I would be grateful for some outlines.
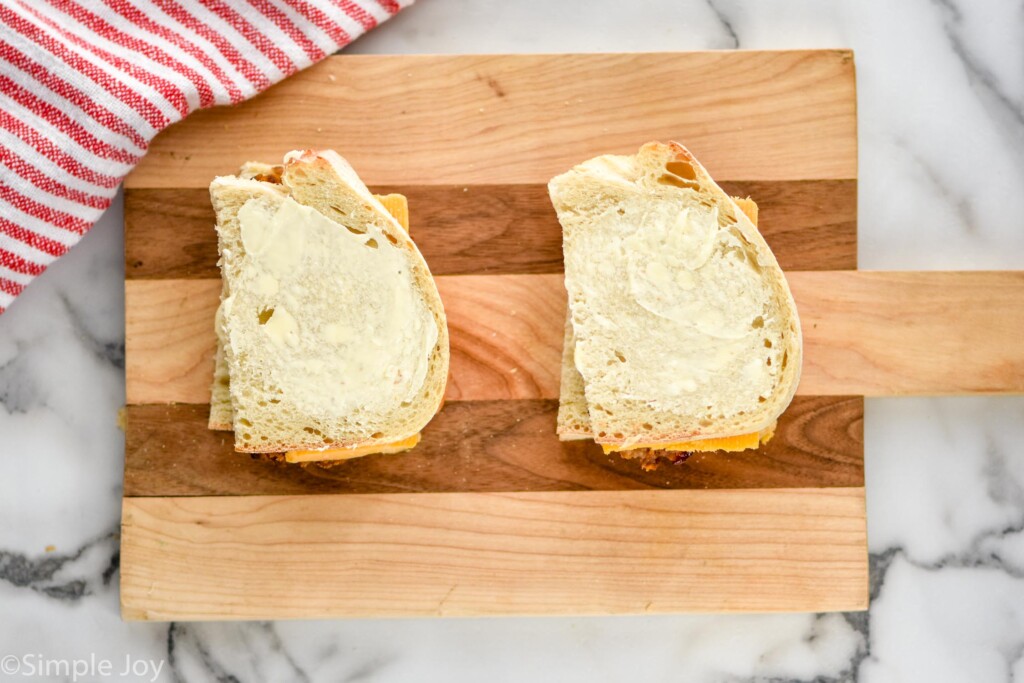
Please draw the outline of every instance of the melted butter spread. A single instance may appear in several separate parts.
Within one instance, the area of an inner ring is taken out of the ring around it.
[[[746,243],[736,232],[719,226],[718,210],[684,206],[667,200],[633,210],[612,206],[595,218],[605,226],[581,233],[579,248],[590,257],[573,261],[567,272],[587,304],[583,315],[574,306],[574,324],[585,333],[578,335],[575,359],[584,380],[624,388],[623,397],[647,402],[652,407],[698,414],[703,413],[707,384],[726,382],[734,399],[723,405],[715,390],[717,408],[729,413],[757,403],[757,395],[771,388],[777,367],[767,366],[761,318],[770,294],[757,267],[745,254]]]
[[[414,399],[423,387],[438,334],[436,321],[416,287],[406,254],[374,226],[361,226],[366,232],[354,233],[311,208],[287,198],[277,208],[252,199],[239,210],[240,230],[249,265],[249,291],[258,309],[251,315],[266,319],[256,324],[256,333],[271,347],[262,352],[270,380],[298,407],[314,412],[345,414],[357,409],[385,410]]]
[[[299,329],[296,319],[282,306],[278,306],[263,326],[262,330],[274,345],[279,349],[287,347],[295,348],[300,344]]]
[[[693,328],[702,335],[725,340],[742,339],[750,333],[752,320],[761,313],[761,287],[757,273],[740,261],[742,247],[737,237],[728,231],[719,229],[717,209],[699,212],[691,208],[681,209],[663,205],[644,216],[638,229],[622,241],[626,251],[630,293],[638,304],[654,315]],[[725,258],[711,259],[712,255],[721,247],[725,248]]]
[[[306,236],[304,231],[295,229],[294,222],[304,220],[297,208],[303,208],[293,200],[287,199],[281,209],[275,212],[266,203],[250,200],[239,210],[240,232],[246,254],[261,267],[262,271],[257,281],[257,285],[261,291],[275,288],[275,281],[299,266],[305,246]]]

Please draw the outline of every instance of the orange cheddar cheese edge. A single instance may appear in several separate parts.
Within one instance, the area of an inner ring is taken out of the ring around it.
[[[735,436],[695,440],[691,441],[666,444],[643,444],[633,445],[626,448],[612,444],[604,444],[603,449],[605,453],[644,449],[652,449],[670,451],[693,452],[705,452],[718,451],[735,452],[757,448],[771,439],[774,434],[775,424],[760,432],[756,432]]]
[[[385,444],[362,446],[351,448],[336,448],[320,450],[294,450],[285,452],[285,461],[291,463],[297,463],[315,461],[334,461],[351,459],[373,454],[393,454],[408,450],[416,446],[421,438],[421,434],[417,433],[410,437],[399,441]],[[375,195],[383,206],[398,222],[405,231],[409,233],[409,214],[407,198],[402,194]]]
[[[417,433],[406,439],[382,445],[371,445],[352,448],[338,448],[323,450],[301,450],[289,451],[285,453],[285,461],[291,463],[297,463],[313,461],[334,461],[351,459],[373,454],[393,454],[408,450],[416,446],[421,438],[421,434]]]

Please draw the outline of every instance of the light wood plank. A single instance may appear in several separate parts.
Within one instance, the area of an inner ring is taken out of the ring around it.
[[[1024,272],[892,272],[832,271],[788,273],[803,325],[805,357],[799,395],[858,395],[881,396],[973,393],[1019,393],[1024,386]],[[452,276],[437,278],[448,316],[452,347],[451,375],[447,396],[449,400],[485,400],[557,397],[565,300],[561,275],[546,275]],[[209,399],[214,341],[212,322],[221,285],[218,280],[135,280],[126,282],[126,327],[127,397],[129,403],[204,403]]]
[[[477,185],[469,186],[387,186],[371,188],[379,194],[399,193],[408,197],[416,241],[434,275],[555,273],[563,271],[562,234],[545,185]],[[855,269],[857,256],[856,213],[857,181],[823,181],[724,182],[722,187],[733,196],[752,197],[759,203],[759,227],[784,270]],[[125,194],[125,270],[127,279],[220,278],[212,208],[206,188],[128,189]]]
[[[866,608],[868,584],[863,488],[816,490],[759,490],[450,494],[393,494],[350,496],[254,496],[206,498],[125,498],[123,511],[121,598],[123,618],[151,620],[261,619],[377,616],[451,616],[851,610]]]
[[[559,442],[555,432],[557,400],[476,401],[448,403],[423,432],[423,441],[413,450],[402,454],[364,457],[331,467],[282,465],[234,452],[232,433],[207,430],[208,405],[133,405],[126,408],[125,496],[281,495],[286,494],[514,491],[611,490],[639,489],[810,488],[863,486],[863,399],[859,397],[798,397],[781,418],[774,438],[756,452],[696,454],[679,466],[664,464],[651,473],[615,454],[607,455],[592,441]]]
[[[790,282],[797,302],[807,346],[801,391],[821,394],[845,393],[875,396],[1024,393],[1024,271],[932,272],[884,272],[840,271],[827,273],[808,272],[790,275]]]
[[[143,160],[126,180],[126,187],[205,187],[213,176],[234,172],[245,160],[275,161],[295,147],[331,147],[346,155],[368,184],[478,184],[543,183],[586,158],[603,153],[633,153],[645,141],[676,139],[689,146],[716,178],[751,180],[855,178],[857,169],[855,79],[851,51],[823,51],[654,53],[644,54],[428,56],[336,56],[302,72],[238,107],[219,107],[195,113],[157,136]]]
[[[172,280],[132,281],[125,281],[125,327],[126,403],[208,403],[210,399],[216,343],[213,321],[219,303],[221,280]]]

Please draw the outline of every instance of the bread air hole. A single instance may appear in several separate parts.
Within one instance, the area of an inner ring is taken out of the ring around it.
[[[268,308],[260,311],[258,315],[258,319],[259,325],[264,325],[270,320],[274,313],[274,308]]]
[[[379,245],[378,246],[378,242],[373,238],[369,238],[364,244],[368,247],[373,249],[377,249]]]
[[[392,245],[396,245],[397,247],[398,242],[397,238],[388,233],[385,233],[385,235],[388,240]]]
[[[647,431],[651,431],[653,429],[653,425],[649,423],[642,423],[642,428]]]
[[[767,348],[772,348],[773,344],[772,343],[769,339],[765,339],[764,342],[764,346]]]
[[[788,352],[785,352],[782,358],[781,365],[782,368],[785,368],[787,364],[788,360]]]
[[[614,353],[617,359],[621,362],[625,363],[626,359],[624,355],[619,351],[615,351]]]
[[[360,235],[365,234],[365,230],[356,227],[345,225],[346,229],[353,234]]]
[[[371,436],[371,438],[375,439],[379,439],[383,437],[384,436],[383,432],[377,431],[378,432],[374,432]]]
[[[732,257],[739,262],[748,262],[748,258],[746,253],[738,247],[721,248],[721,253],[726,256]]]
[[[754,329],[759,329],[764,327],[764,320],[762,316],[758,316],[751,322],[751,327]]]
[[[665,167],[668,172],[686,180],[695,181],[697,178],[696,172],[692,165],[687,162],[677,160],[666,163]]]
[[[767,401],[767,398],[763,396],[758,396],[758,401],[759,403],[763,403]]]
[[[698,190],[699,186],[698,184],[684,180],[672,174],[662,174],[658,179],[659,184],[673,186],[685,189]]]
[[[706,418],[702,418],[704,419],[699,420],[699,425],[703,427],[708,427],[712,425],[713,424],[711,420]]]
[[[253,425],[252,424],[248,419],[242,418],[239,420],[240,424],[241,424],[247,427],[251,427]]]

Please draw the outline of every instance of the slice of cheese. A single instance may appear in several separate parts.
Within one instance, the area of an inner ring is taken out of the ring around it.
[[[762,431],[735,436],[698,440],[668,444],[639,444],[625,448],[612,444],[603,444],[603,451],[607,453],[645,449],[652,449],[679,452],[703,452],[720,451],[735,452],[757,448],[771,439],[774,434],[774,426]]]
[[[285,452],[285,462],[294,463],[316,461],[345,460],[373,454],[391,454],[409,450],[419,443],[421,435],[418,433],[409,438],[399,441],[381,445],[374,445],[351,448],[339,448],[320,450],[298,450]],[[409,214],[407,198],[402,194],[375,195],[383,206],[399,223],[405,231],[409,233]]]
[[[409,220],[409,211],[407,198],[401,194],[394,193],[386,195],[375,195],[384,207],[398,222],[408,235],[410,233]]]
[[[334,461],[351,459],[373,454],[392,454],[402,452],[411,449],[417,445],[421,438],[421,434],[417,433],[407,439],[382,445],[373,445],[350,448],[339,448],[323,450],[301,450],[289,451],[285,453],[285,461],[291,463],[296,463],[314,461]]]

